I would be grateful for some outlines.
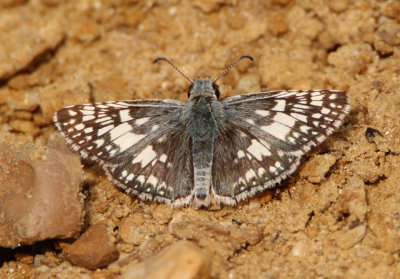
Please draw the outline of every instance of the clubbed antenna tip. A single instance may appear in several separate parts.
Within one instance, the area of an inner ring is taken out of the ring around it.
[[[252,61],[253,63],[254,61],[254,60],[252,56],[248,55],[243,55],[238,59],[221,74],[212,82],[214,83],[219,79],[228,73],[234,66],[242,60],[244,59],[248,59]]]
[[[186,75],[171,62],[166,58],[164,57],[159,57],[154,60],[154,63],[156,63],[160,61],[164,61],[168,63],[177,71],[184,77],[188,80],[193,84],[195,82]]]

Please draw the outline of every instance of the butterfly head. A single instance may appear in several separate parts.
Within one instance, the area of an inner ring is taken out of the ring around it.
[[[206,78],[198,78],[194,81],[187,76],[165,57],[159,57],[154,60],[154,64],[160,61],[164,61],[168,63],[184,77],[192,83],[189,89],[188,94],[189,99],[200,97],[207,97],[215,99],[218,99],[220,94],[219,89],[215,82],[225,75],[239,62],[244,59],[248,59],[254,61],[252,57],[248,55],[243,55],[238,59],[231,65],[221,74],[214,80],[210,77]]]
[[[218,85],[215,84],[213,80],[209,77],[210,78],[197,78],[190,87],[188,92],[188,96],[191,100],[193,98],[202,96],[203,97],[210,97],[214,99],[218,99],[220,94]]]

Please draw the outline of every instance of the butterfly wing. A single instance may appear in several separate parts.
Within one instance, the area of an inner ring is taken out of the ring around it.
[[[100,163],[110,180],[129,194],[133,194],[144,200],[154,200],[164,202],[171,205],[178,206],[190,203],[190,195],[193,189],[193,174],[191,149],[191,139],[185,133],[185,124],[182,119],[185,107],[185,103],[169,100],[134,100],[130,101],[107,102],[94,104],[78,105],[64,108],[57,112],[54,118],[55,125],[63,135],[74,151],[79,152],[83,158],[88,158]]]
[[[317,90],[315,91],[279,91],[242,95],[229,98],[221,102],[223,107],[223,116],[218,125],[218,136],[214,144],[214,155],[212,192],[216,201],[220,203],[232,205],[263,190],[274,186],[295,171],[300,162],[301,155],[320,143],[341,125],[350,108],[346,94],[339,91]]]

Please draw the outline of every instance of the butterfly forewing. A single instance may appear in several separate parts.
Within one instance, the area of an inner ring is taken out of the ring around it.
[[[78,105],[64,108],[57,112],[54,121],[57,127],[65,137],[75,151],[79,151],[83,157],[91,156],[104,162],[109,162],[108,158],[112,157],[127,150],[132,147],[140,146],[151,140],[152,137],[162,136],[164,129],[170,127],[162,124],[168,123],[177,124],[174,120],[178,117],[184,108],[184,104],[179,102],[166,100],[145,100],[143,101],[125,101]]]
[[[178,206],[190,203],[189,196],[193,187],[193,179],[192,158],[190,150],[191,144],[191,139],[182,135],[185,125],[182,120],[185,104],[180,102],[167,100],[141,100],[137,101],[125,101],[80,105],[63,108],[55,116],[54,122],[74,150],[79,152],[82,157],[92,159],[99,162],[105,170],[109,178],[127,193],[132,193],[145,200],[155,200]],[[181,189],[178,193],[176,187]]]
[[[232,97],[223,101],[225,112],[229,119],[237,125],[243,127],[256,136],[269,142],[275,148],[280,148],[286,152],[290,152],[297,156],[309,151],[311,147],[321,143],[329,135],[341,125],[350,108],[348,103],[346,94],[340,91],[318,90],[296,91],[276,91],[254,94],[249,94]]]

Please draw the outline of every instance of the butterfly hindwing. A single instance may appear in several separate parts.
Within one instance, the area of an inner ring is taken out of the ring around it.
[[[223,130],[221,128],[217,139],[215,140],[213,169],[212,174],[212,192],[216,202],[229,205],[233,205],[242,200],[255,194],[255,193],[274,186],[295,170],[299,163],[299,158],[288,153],[283,152],[281,149],[274,148],[266,141],[258,138],[241,127],[232,123],[225,126]]]
[[[188,137],[182,137],[181,133],[172,130],[165,133],[163,136],[147,145],[137,156],[132,156],[127,153],[125,158],[121,157],[114,165],[107,165],[104,168],[108,177],[128,194],[133,194],[144,200],[154,200],[166,203],[173,206],[180,206],[190,204],[193,187],[193,175],[191,145],[191,139]]]
[[[74,150],[79,152],[82,157],[91,159],[100,163],[111,180],[126,192],[147,200],[153,199],[177,206],[189,203],[190,196],[193,186],[193,179],[192,158],[190,150],[191,144],[190,138],[184,136],[184,124],[182,120],[185,104],[180,102],[167,100],[140,100],[136,101],[125,101],[80,105],[63,108],[56,114],[54,122]]]

